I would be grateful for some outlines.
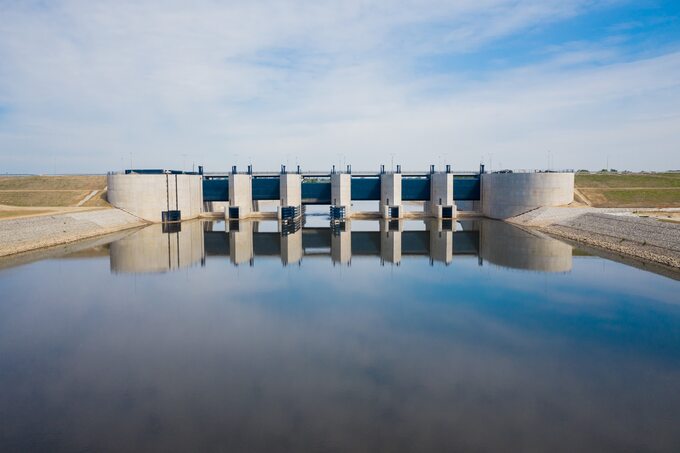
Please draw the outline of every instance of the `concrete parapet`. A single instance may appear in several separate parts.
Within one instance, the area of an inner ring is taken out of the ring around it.
[[[338,207],[345,207],[345,218],[351,218],[351,175],[344,173],[331,174],[331,206]]]
[[[526,212],[539,207],[567,205],[573,201],[574,187],[574,173],[551,173],[494,173],[481,175],[482,193],[482,211],[485,216],[496,219],[506,219]]]
[[[107,178],[107,198],[111,205],[150,222],[162,222],[162,211],[181,210],[181,219],[184,220],[196,218],[201,214],[203,202],[202,179],[201,175],[169,174],[109,174]]]
[[[383,218],[393,218],[392,213],[395,212],[393,208],[398,208],[398,217],[401,217],[403,213],[402,204],[402,175],[397,173],[380,174],[380,190],[381,194],[380,199],[380,213]]]
[[[244,219],[250,216],[252,212],[253,203],[252,194],[252,176],[247,174],[233,174],[229,176],[229,206],[225,212],[225,219],[233,218]],[[238,208],[238,215],[237,215],[235,208]]]

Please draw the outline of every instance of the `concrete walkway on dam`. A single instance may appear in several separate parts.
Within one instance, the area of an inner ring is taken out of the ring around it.
[[[60,214],[35,216],[4,220],[0,221],[0,256],[6,256],[25,252],[41,248],[49,247],[89,238],[95,237],[135,227],[146,225],[145,221],[116,208],[107,208],[94,210]]]

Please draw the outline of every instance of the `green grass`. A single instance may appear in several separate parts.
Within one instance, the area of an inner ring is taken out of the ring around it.
[[[576,174],[575,179],[575,187],[585,196],[592,206],[599,207],[648,207],[652,208],[671,207],[680,207],[680,173],[656,173],[610,174],[600,173],[596,174]]]
[[[647,188],[676,187],[680,188],[680,173],[657,173],[653,174],[639,173],[633,174],[576,174],[575,181],[576,188],[632,188],[643,187]]]
[[[646,206],[663,207],[671,207],[680,206],[680,188],[675,189],[650,189],[628,190],[620,190],[614,189],[606,190],[604,194],[609,204],[621,207],[642,207]]]

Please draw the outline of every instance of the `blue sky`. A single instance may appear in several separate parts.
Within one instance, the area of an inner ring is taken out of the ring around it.
[[[614,169],[680,169],[680,1],[640,1],[464,0],[332,1],[206,1],[88,2],[84,1],[20,2],[0,0],[0,173],[103,172],[129,166],[178,168],[197,163],[215,171],[252,162],[256,169],[276,169],[282,162],[316,171],[344,161],[357,169],[373,169],[393,159],[408,170],[449,163],[460,170],[477,168],[481,160],[495,168],[603,168],[608,160]]]

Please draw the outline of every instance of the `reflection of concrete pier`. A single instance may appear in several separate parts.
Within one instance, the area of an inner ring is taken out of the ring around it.
[[[430,257],[433,262],[441,262],[448,265],[453,259],[453,233],[450,228],[445,229],[441,219],[436,220],[432,219],[428,223],[430,235]]]
[[[280,236],[281,246],[281,260],[284,265],[299,263],[302,259],[303,255],[302,234],[302,229],[298,228],[296,231],[285,234],[282,231]]]
[[[111,244],[111,267],[114,272],[161,272],[202,262],[205,256],[226,256],[235,265],[248,263],[252,266],[258,257],[277,257],[284,265],[300,263],[305,259],[330,258],[333,263],[350,265],[354,257],[379,257],[382,263],[400,264],[403,259],[414,256],[429,256],[431,263],[451,264],[459,256],[478,256],[481,264],[484,260],[503,267],[550,272],[563,272],[571,270],[571,246],[548,237],[525,231],[506,223],[488,220],[462,220],[457,222],[446,219],[430,219],[425,222],[426,229],[407,230],[407,220],[386,219],[377,221],[378,231],[352,231],[354,221],[335,222],[326,227],[302,227],[303,221],[269,224],[269,231],[259,231],[266,224],[251,220],[227,221],[223,231],[210,231],[208,224],[199,221],[170,225],[152,225]]]
[[[481,225],[481,255],[483,259],[497,265],[510,268],[548,272],[569,272],[572,268],[572,247],[565,243],[537,233],[521,229],[504,222],[496,221],[483,221]]]
[[[347,221],[335,224],[332,229],[331,246],[331,255],[334,263],[347,264],[351,264],[352,252],[352,244],[351,221],[347,220]]]
[[[233,264],[237,265],[245,263],[252,263],[254,257],[253,238],[253,222],[249,221],[228,221],[227,225],[229,237],[229,255]]]
[[[193,265],[202,262],[205,256],[203,229],[203,224],[199,220],[167,225],[155,224],[137,231],[111,244],[110,257],[111,271],[118,273],[134,273],[163,272]]]
[[[380,249],[381,261],[398,265],[401,261],[402,249],[402,239],[403,221],[399,220],[380,220]]]
[[[234,263],[249,262],[251,257],[280,257],[284,264],[296,263],[305,258],[328,256],[336,263],[349,264],[353,257],[376,256],[389,263],[399,263],[404,256],[432,256],[434,261],[451,262],[453,255],[477,256],[479,248],[479,227],[477,221],[462,221],[458,225],[464,224],[467,229],[455,232],[451,230],[457,223],[433,219],[431,230],[404,231],[405,220],[384,220],[379,223],[380,231],[352,231],[352,221],[338,222],[329,227],[315,228],[297,228],[293,230],[284,230],[285,224],[279,224],[279,231],[265,232],[257,232],[258,222],[252,221],[230,222],[229,232],[213,231],[205,231],[206,252],[208,256],[229,256]]]

